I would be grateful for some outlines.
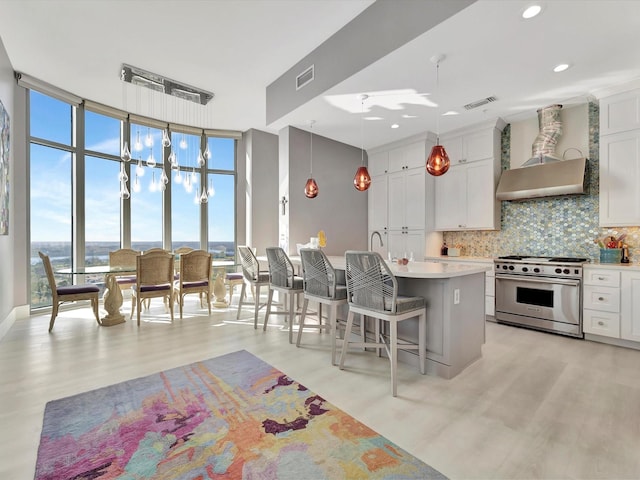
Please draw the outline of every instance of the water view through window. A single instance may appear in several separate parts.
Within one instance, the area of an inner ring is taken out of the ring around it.
[[[184,246],[207,249],[217,261],[235,259],[235,140],[231,138],[208,137],[205,144],[212,155],[205,164],[198,164],[200,136],[171,133],[178,162],[174,169],[166,157],[172,149],[162,149],[162,130],[139,124],[129,124],[119,119],[76,107],[31,90],[29,119],[31,132],[30,153],[31,308],[51,305],[51,294],[38,251],[50,256],[54,272],[82,264],[86,266],[109,265],[109,253],[126,245],[140,251],[163,247],[169,250]],[[77,276],[55,273],[57,286],[88,282],[104,287],[104,275]],[[126,134],[130,137],[132,160],[127,164],[120,159],[122,133],[126,127],[131,129]],[[128,199],[121,198],[121,180],[124,171],[130,194]],[[79,131],[74,119],[84,114],[85,131]],[[163,189],[160,184],[163,168],[167,178]],[[72,140],[82,135],[85,141],[79,146]],[[165,238],[170,238],[170,244],[162,245]]]

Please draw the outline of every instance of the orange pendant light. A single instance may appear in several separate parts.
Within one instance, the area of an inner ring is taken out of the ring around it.
[[[354,177],[354,184],[355,188],[359,191],[366,191],[370,186],[371,182],[371,178],[367,169],[366,166],[362,165],[358,169]]]
[[[315,198],[318,194],[319,191],[318,186],[316,182],[313,178],[309,178],[306,183],[305,186],[304,190],[305,194],[306,197],[311,199]]]
[[[366,191],[370,186],[371,182],[371,178],[367,168],[364,164],[364,136],[363,132],[364,128],[364,102],[368,97],[368,95],[364,94],[361,97],[361,166],[357,170],[353,180],[355,188],[359,191]]]
[[[449,170],[450,164],[450,160],[444,147],[439,143],[439,105],[438,105],[436,121],[436,144],[432,149],[426,161],[426,169],[429,174],[433,176],[440,176],[444,174]],[[432,63],[436,63],[436,91],[439,91],[439,63],[444,59],[444,55],[438,55],[431,58]]]
[[[317,183],[313,177],[312,169],[313,153],[313,135],[311,130],[313,125],[316,122],[312,120],[310,123],[310,176],[306,182],[305,186],[304,191],[306,197],[312,199],[316,197],[319,193],[319,189]]]
[[[446,173],[449,169],[450,165],[450,161],[448,156],[443,146],[441,145],[434,145],[427,160],[426,169],[429,174],[433,176],[440,176]]]

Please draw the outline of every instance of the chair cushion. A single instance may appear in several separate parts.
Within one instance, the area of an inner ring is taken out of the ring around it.
[[[291,288],[295,290],[296,289],[303,289],[304,283],[303,277],[295,276],[294,275],[293,284]]]
[[[140,292],[150,292],[157,291],[170,290],[171,288],[171,284],[163,284],[161,285],[142,285],[140,288]],[[137,286],[133,286],[134,291],[135,290]]]
[[[230,273],[226,275],[226,280],[229,281],[239,281],[243,279],[243,274],[241,273]]]
[[[201,280],[203,281],[183,282],[183,288],[190,288],[207,287],[210,283],[206,280]],[[175,282],[174,286],[179,288],[179,281]]]
[[[335,295],[332,299],[346,299],[347,297],[347,289],[346,285],[337,285],[336,288]]]
[[[116,280],[117,284],[133,284],[137,282],[136,276],[127,276],[125,277],[116,277]]]
[[[57,287],[56,290],[59,295],[64,295],[86,293],[99,292],[100,290],[98,286],[94,284],[80,284],[82,285],[77,285],[63,286]]]
[[[421,308],[425,306],[425,299],[422,297],[415,297],[397,296],[396,303],[396,313],[402,313],[413,310]]]

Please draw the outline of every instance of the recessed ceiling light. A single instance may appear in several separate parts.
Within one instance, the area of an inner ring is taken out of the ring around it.
[[[569,64],[557,64],[553,69],[553,71],[557,73],[562,72],[568,69],[569,68]]]
[[[392,129],[396,129],[399,128],[399,124],[392,124],[391,127]]]
[[[416,115],[412,115],[404,114],[403,113],[402,118],[409,119],[413,118],[417,118],[417,116]]]
[[[383,120],[383,118],[381,117],[374,116],[370,116],[368,117],[364,117],[364,120],[373,121]]]
[[[453,111],[448,111],[442,114],[444,116],[448,116],[459,115],[459,112]]]
[[[523,11],[522,16],[525,19],[530,19],[536,16],[540,13],[542,9],[540,5],[531,5]]]

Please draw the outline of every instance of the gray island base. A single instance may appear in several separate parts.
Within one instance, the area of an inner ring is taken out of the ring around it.
[[[388,263],[398,280],[399,294],[425,297],[427,310],[426,368],[427,374],[448,379],[453,378],[482,356],[482,346],[485,342],[485,273],[488,267],[458,263],[422,262],[410,262],[407,266]],[[398,333],[399,339],[417,344],[418,323],[416,318],[399,323]],[[417,352],[399,350],[398,361],[418,366],[419,361]],[[345,257],[336,256],[328,256],[335,269],[345,271]],[[373,335],[373,329],[367,327],[367,335]],[[299,264],[299,257],[291,257],[292,261]],[[343,311],[341,316],[346,319],[346,311]]]

